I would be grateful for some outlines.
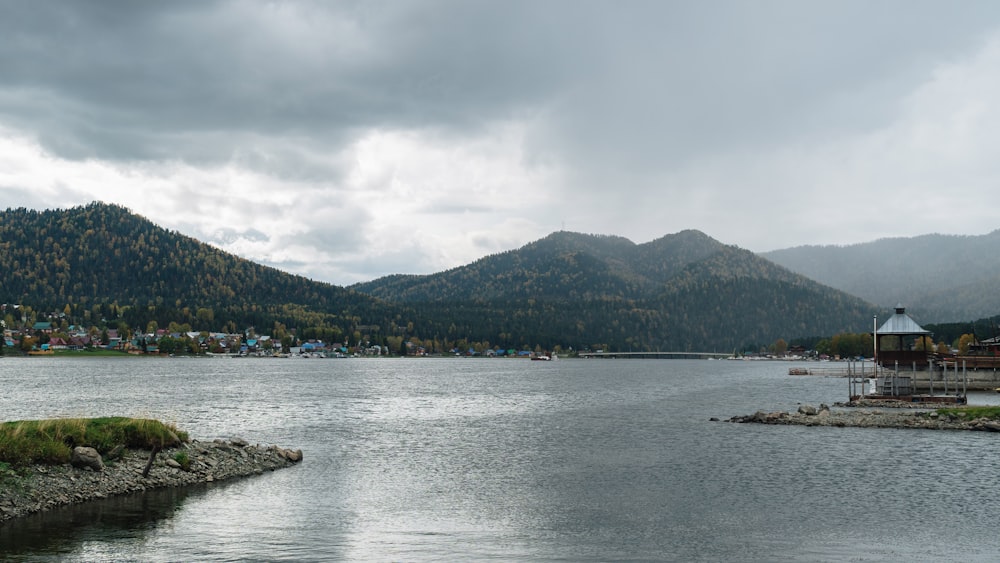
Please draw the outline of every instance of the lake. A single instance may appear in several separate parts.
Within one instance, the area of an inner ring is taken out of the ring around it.
[[[0,413],[3,419],[120,415],[156,418],[174,423],[200,440],[241,436],[250,441],[303,449],[305,460],[298,466],[242,480],[107,500],[0,524],[0,555],[16,560],[265,561],[901,561],[941,560],[990,561],[1000,559],[1000,485],[1000,435],[968,432],[768,426],[709,421],[764,410],[795,410],[799,403],[830,404],[847,398],[846,379],[788,376],[789,363],[692,360],[569,360],[538,362],[514,359],[245,359],[8,357],[0,360]]]

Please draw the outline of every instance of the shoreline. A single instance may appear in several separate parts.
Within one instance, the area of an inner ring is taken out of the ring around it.
[[[274,446],[251,445],[238,437],[227,441],[219,439],[211,442],[191,441],[178,447],[165,448],[157,453],[146,477],[142,474],[150,459],[151,450],[125,450],[117,460],[108,461],[101,470],[76,467],[70,464],[51,465],[35,464],[22,469],[11,469],[0,473],[0,527],[9,520],[52,509],[110,497],[140,493],[150,490],[193,485],[253,476],[295,465],[302,459],[302,450],[289,450]],[[190,462],[187,470],[174,458],[178,454],[185,454]]]
[[[878,428],[892,428],[1000,432],[1000,421],[987,418],[968,419],[948,414],[941,414],[933,410],[901,407],[892,405],[879,404],[875,406],[850,406],[848,410],[831,410],[827,405],[822,405],[818,408],[808,405],[801,405],[796,412],[776,411],[771,412],[759,411],[750,415],[730,417],[726,422],[737,423],[833,427]]]

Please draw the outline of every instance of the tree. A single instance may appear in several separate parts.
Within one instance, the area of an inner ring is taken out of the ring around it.
[[[772,346],[772,350],[774,354],[780,356],[784,356],[788,349],[788,344],[784,339],[778,338]]]
[[[968,354],[971,343],[972,345],[976,340],[975,335],[966,333],[960,336],[958,340],[957,346],[960,355],[964,355]]]
[[[168,336],[165,336],[160,339],[158,344],[158,348],[161,353],[172,354],[177,350],[178,346],[178,341],[172,337]]]
[[[199,322],[200,328],[206,328],[211,326],[211,324],[214,320],[214,311],[209,308],[198,308],[196,312],[196,317]]]

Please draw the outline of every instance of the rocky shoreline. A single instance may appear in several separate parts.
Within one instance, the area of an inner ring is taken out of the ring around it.
[[[105,463],[100,457],[88,461],[85,451],[70,464],[56,465],[35,465],[19,470],[0,471],[0,522],[50,509],[118,495],[132,494],[154,489],[213,482],[255,475],[294,465],[302,459],[302,450],[289,450],[274,446],[251,445],[241,438],[208,442],[194,440],[179,447],[164,449],[156,453],[150,465],[151,451],[124,450],[114,459]]]
[[[751,415],[731,417],[727,422],[784,425],[877,428],[901,428],[1000,432],[1000,421],[984,418],[970,420],[957,416],[942,414],[931,410],[908,408],[898,408],[894,405],[888,409],[859,407],[834,411],[822,404],[819,408],[808,405],[801,405],[796,412],[775,411],[771,412],[759,411]]]

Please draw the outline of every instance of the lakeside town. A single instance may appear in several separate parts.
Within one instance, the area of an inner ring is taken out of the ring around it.
[[[415,342],[398,338],[397,346],[392,347],[390,342],[376,343],[361,336],[355,344],[345,340],[334,342],[313,338],[299,338],[294,329],[286,331],[280,338],[269,334],[261,334],[252,326],[240,332],[227,332],[182,330],[190,327],[185,325],[163,329],[152,322],[142,331],[114,328],[85,327],[56,321],[39,321],[29,324],[19,325],[8,318],[0,320],[3,331],[3,354],[21,354],[31,356],[41,356],[75,352],[96,352],[159,356],[192,355],[246,357],[270,357],[327,358],[446,355],[440,352],[435,353]],[[496,348],[481,349],[477,347],[455,348],[446,351],[449,356],[511,357],[535,359],[550,359],[556,356],[539,350],[527,350]]]

